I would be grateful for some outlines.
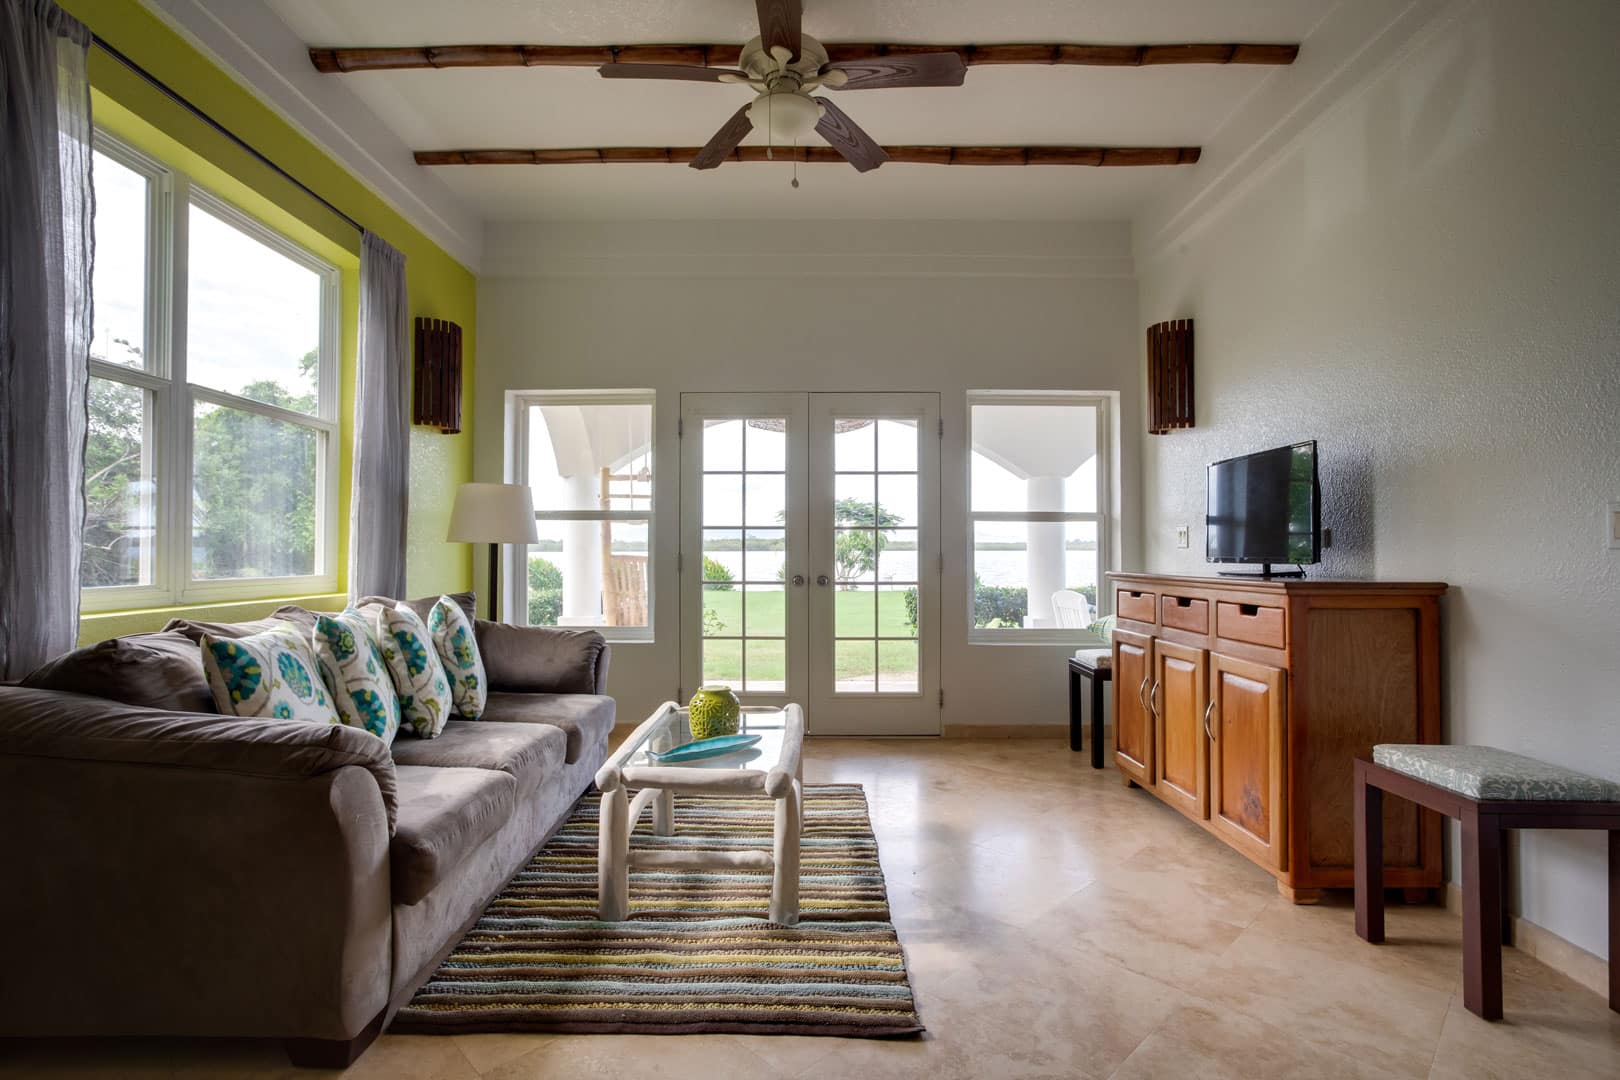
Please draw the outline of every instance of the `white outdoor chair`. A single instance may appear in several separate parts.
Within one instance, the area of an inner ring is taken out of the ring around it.
[[[1082,629],[1088,627],[1093,620],[1089,603],[1084,595],[1071,590],[1060,590],[1053,593],[1051,600],[1057,626],[1061,628]]]

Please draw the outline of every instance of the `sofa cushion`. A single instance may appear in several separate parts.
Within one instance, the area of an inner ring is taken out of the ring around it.
[[[416,904],[453,873],[456,867],[509,820],[516,806],[517,786],[511,775],[495,769],[410,766],[395,765],[400,807],[390,849],[393,902],[405,905]]]
[[[400,703],[403,727],[420,738],[433,739],[442,732],[453,708],[450,685],[430,633],[422,619],[406,606],[375,603],[362,608],[374,626],[377,643],[386,663]]]
[[[401,723],[400,703],[370,622],[357,610],[349,609],[336,616],[318,615],[313,634],[313,645],[320,672],[342,723],[367,730],[389,744],[393,742]]]
[[[206,676],[218,711],[228,715],[338,724],[339,718],[319,670],[311,643],[294,626],[282,625],[262,633],[242,638],[217,639],[205,634],[201,648]]]
[[[274,627],[278,621],[275,617],[236,623],[212,622],[183,619],[171,619],[162,627],[163,632],[177,633],[198,644],[205,635],[218,639],[228,639],[241,638],[264,632]]]
[[[441,597],[435,596],[409,600],[397,600],[380,596],[365,596],[355,602],[355,606],[362,609],[372,604],[401,605],[413,610],[426,624],[433,608]],[[464,612],[470,624],[476,618],[476,593],[470,591],[446,595]]]
[[[178,633],[150,633],[110,639],[66,654],[34,670],[19,683],[30,688],[87,694],[131,705],[186,713],[210,713],[216,710],[204,671],[199,644]]]
[[[604,741],[615,723],[615,701],[609,696],[583,694],[527,694],[492,692],[488,696],[482,721],[489,721],[552,725],[566,733],[566,764],[572,764],[579,760],[585,746],[599,737]]]
[[[502,772],[514,778],[520,799],[528,797],[545,781],[558,775],[564,763],[568,736],[560,728],[540,725],[499,725],[452,719],[437,738],[430,740],[400,739],[393,746],[393,757],[397,766],[481,768]]]
[[[467,719],[479,719],[485,707],[488,686],[472,623],[466,616],[463,608],[449,595],[440,598],[431,610],[426,622],[449,681],[456,714]]]
[[[567,694],[576,693],[590,694],[598,691],[597,681],[600,658],[607,646],[604,637],[595,630],[519,626],[476,620],[475,632],[490,688],[514,692]]]

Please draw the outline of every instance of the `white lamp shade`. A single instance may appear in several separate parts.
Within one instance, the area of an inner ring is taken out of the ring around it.
[[[538,539],[530,489],[525,484],[463,483],[457,491],[447,541],[454,542],[505,544],[534,544]]]

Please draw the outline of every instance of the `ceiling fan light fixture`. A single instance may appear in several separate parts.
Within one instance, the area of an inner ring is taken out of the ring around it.
[[[760,94],[749,108],[748,117],[754,128],[765,132],[770,145],[796,145],[815,128],[821,117],[821,107],[809,97],[797,92],[777,91]]]

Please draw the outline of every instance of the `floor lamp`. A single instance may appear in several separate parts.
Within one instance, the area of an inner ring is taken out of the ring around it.
[[[453,507],[447,541],[454,543],[486,543],[490,546],[489,559],[490,621],[499,621],[499,544],[529,545],[539,542],[530,489],[527,485],[471,482],[460,484]]]

